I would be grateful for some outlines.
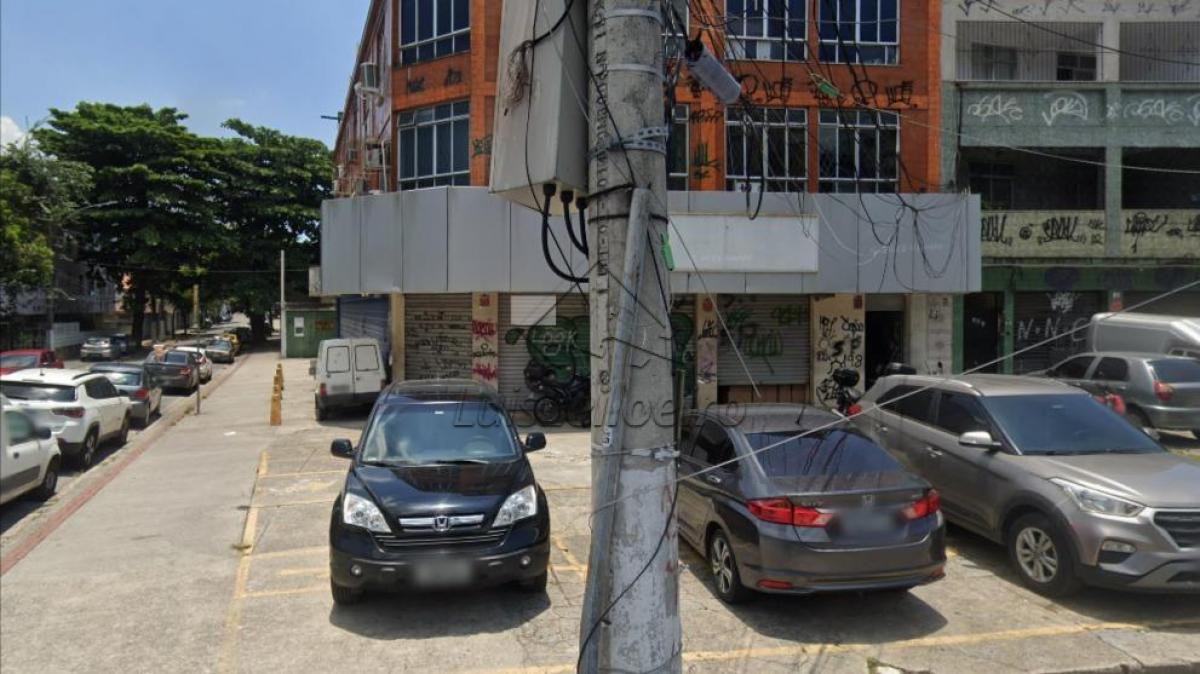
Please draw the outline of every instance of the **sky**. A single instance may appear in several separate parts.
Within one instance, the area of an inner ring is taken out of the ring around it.
[[[233,117],[290,134],[316,138],[332,146],[337,124],[319,116],[336,114],[342,107],[370,0],[0,0],[0,142],[10,141],[47,116],[49,108],[72,108],[81,100],[176,108],[190,116],[184,123],[197,134],[230,135],[220,124]]]

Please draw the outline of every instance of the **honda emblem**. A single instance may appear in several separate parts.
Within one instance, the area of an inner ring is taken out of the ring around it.
[[[433,518],[433,527],[435,531],[444,532],[450,528],[450,518],[445,515],[438,515]]]

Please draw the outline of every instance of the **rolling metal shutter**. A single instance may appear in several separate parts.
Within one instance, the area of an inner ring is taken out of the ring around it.
[[[1086,326],[1093,314],[1104,310],[1103,293],[1097,292],[1020,292],[1015,294],[1014,317],[1014,349],[1018,352],[1040,342],[1061,335],[1058,339],[1014,356],[1013,373],[1020,374],[1044,369],[1086,348],[1086,330],[1070,331]]]
[[[417,295],[405,295],[405,379],[458,378],[470,378],[472,362],[471,313],[471,294],[439,294]]]
[[[562,366],[570,362],[583,369],[580,374],[586,374],[588,366],[587,349],[590,337],[587,302],[576,290],[559,296],[556,305],[556,320],[554,326],[539,326],[535,329],[544,332],[535,350],[549,358],[548,365]],[[524,371],[531,358],[527,337],[530,326],[512,326],[511,294],[501,294],[498,325],[499,343],[498,386],[503,400],[513,409],[520,407],[529,395],[525,382]],[[583,354],[578,353],[579,347],[583,347]]]
[[[376,339],[379,343],[386,362],[387,355],[390,351],[389,310],[389,302],[387,297],[366,297],[344,296],[338,298],[338,336],[344,338],[367,337]]]
[[[1194,292],[1179,292],[1133,310],[1138,313],[1160,314],[1193,318],[1200,318],[1200,293]],[[1123,304],[1126,308],[1132,307],[1161,295],[1163,292],[1129,291],[1124,293]]]
[[[719,309],[756,384],[803,384],[809,382],[811,357],[810,338],[810,300],[808,295],[720,295]],[[726,334],[718,324],[717,328],[720,333],[717,378],[720,385],[747,385],[751,382]]]

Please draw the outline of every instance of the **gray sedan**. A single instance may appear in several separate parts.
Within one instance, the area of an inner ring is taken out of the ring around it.
[[[142,364],[103,363],[91,366],[90,371],[104,374],[113,384],[121,394],[130,398],[132,404],[130,414],[142,427],[148,425],[154,414],[160,411],[162,395],[162,387],[146,370]]]

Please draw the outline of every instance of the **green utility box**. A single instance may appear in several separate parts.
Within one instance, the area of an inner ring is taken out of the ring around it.
[[[286,346],[284,356],[288,358],[315,358],[318,354],[319,343],[323,340],[337,337],[337,319],[336,310],[332,308],[294,308],[289,306],[285,309],[283,325],[286,330]]]

